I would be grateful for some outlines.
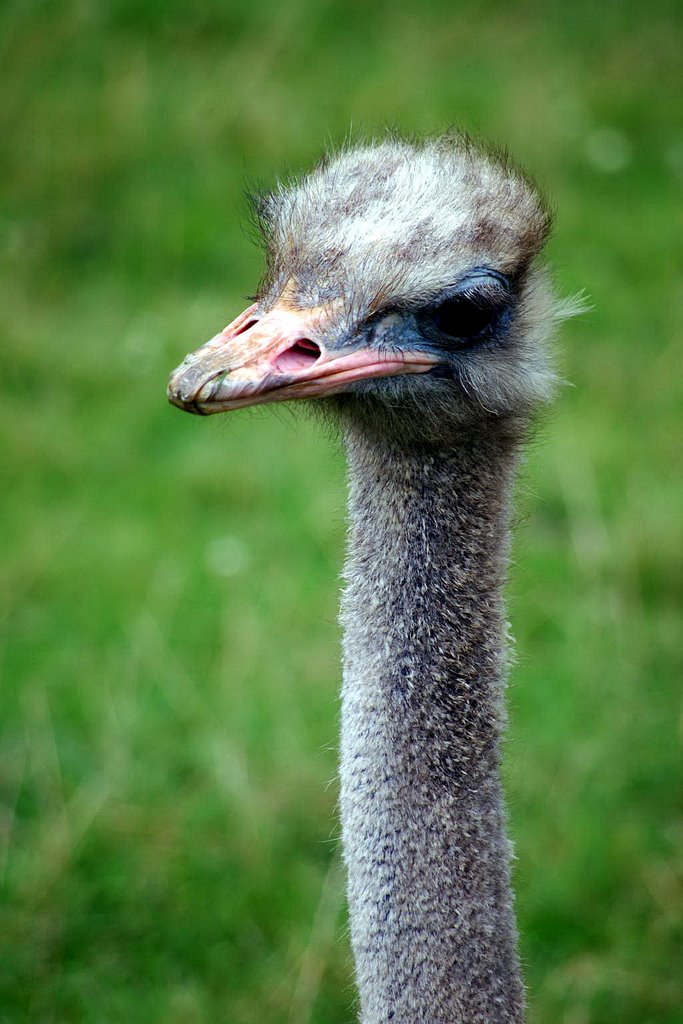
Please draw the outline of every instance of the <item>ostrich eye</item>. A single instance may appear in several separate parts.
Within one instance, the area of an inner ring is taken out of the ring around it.
[[[499,306],[488,301],[461,295],[445,301],[435,309],[432,315],[432,321],[439,331],[451,339],[470,341],[482,334],[495,318],[499,311]]]
[[[435,340],[446,340],[457,347],[467,347],[490,334],[502,321],[509,308],[511,296],[508,283],[501,275],[480,275],[466,282],[459,291],[444,298],[434,306],[423,312],[420,318],[424,332]]]

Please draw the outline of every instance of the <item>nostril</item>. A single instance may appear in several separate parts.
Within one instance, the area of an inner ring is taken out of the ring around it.
[[[283,374],[306,369],[313,365],[321,357],[321,349],[316,343],[307,339],[299,339],[294,345],[280,353],[273,362],[274,369]]]

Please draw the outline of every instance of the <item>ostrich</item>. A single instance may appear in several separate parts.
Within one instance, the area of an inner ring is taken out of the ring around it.
[[[169,400],[185,411],[206,415],[262,403],[307,399],[340,426],[348,457],[350,523],[341,616],[344,633],[340,771],[343,850],[347,870],[350,925],[362,1024],[465,1024],[525,1021],[525,1001],[510,880],[510,851],[500,776],[507,638],[503,593],[508,557],[511,495],[515,471],[534,411],[552,395],[554,377],[547,358],[547,343],[554,321],[564,314],[537,259],[550,229],[549,211],[524,173],[458,134],[416,142],[393,138],[336,153],[304,177],[255,200],[265,244],[267,268],[255,302],[214,338],[187,358],[170,377]]]

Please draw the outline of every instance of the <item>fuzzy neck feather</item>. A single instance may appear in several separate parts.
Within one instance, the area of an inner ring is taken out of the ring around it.
[[[507,566],[509,501],[518,444],[500,428],[437,447],[400,444],[347,425],[351,522],[342,613],[345,664],[342,696],[341,805],[350,912],[362,1024],[458,1024],[523,1022],[524,1002],[510,885],[509,854],[499,770],[503,706],[506,625],[501,590]]]

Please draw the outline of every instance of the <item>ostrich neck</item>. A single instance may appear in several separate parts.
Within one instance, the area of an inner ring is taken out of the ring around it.
[[[517,445],[498,431],[439,448],[406,447],[352,429],[347,431],[351,523],[342,614],[345,665],[342,696],[341,803],[352,939],[363,1024],[447,1024],[523,1022],[524,1006],[509,874],[509,854],[499,768],[503,707],[506,627],[501,589],[507,566],[509,499]]]

